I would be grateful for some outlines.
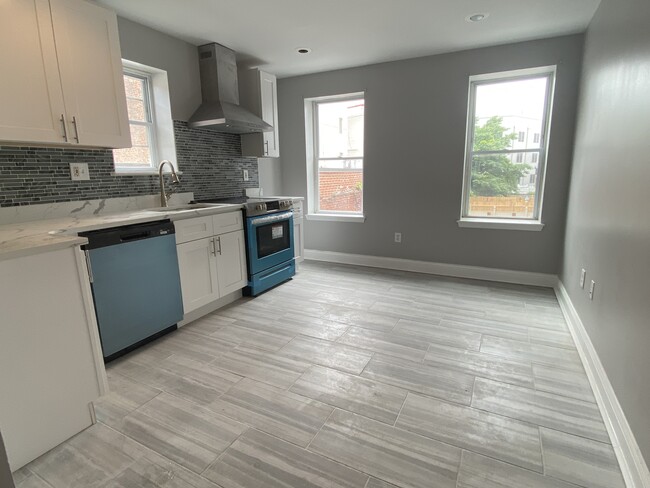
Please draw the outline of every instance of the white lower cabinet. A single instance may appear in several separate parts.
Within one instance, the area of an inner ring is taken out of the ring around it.
[[[183,305],[185,313],[187,313],[216,300],[220,297],[217,273],[216,258],[213,253],[214,245],[213,237],[210,237],[177,245],[177,250],[182,291]]]
[[[237,231],[217,236],[216,239],[217,251],[216,262],[220,296],[224,296],[245,287],[247,283],[247,272],[244,231]]]
[[[190,234],[181,230],[191,228],[195,223],[200,223],[200,218],[177,222],[177,247],[184,311],[186,315],[227,295],[245,287],[247,283],[247,269],[244,233],[241,218],[239,218],[239,230],[180,243],[178,239],[183,240]],[[221,214],[215,217],[222,219],[228,214]]]

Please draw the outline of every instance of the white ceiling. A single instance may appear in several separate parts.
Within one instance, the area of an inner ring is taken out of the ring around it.
[[[237,51],[240,65],[258,66],[278,76],[283,77],[467,49],[580,32],[585,30],[601,0],[274,0],[96,0],[101,4],[113,8],[119,15],[198,45],[210,42],[217,42]],[[471,14],[489,12],[489,17],[480,23],[468,23],[464,19]],[[294,51],[299,47],[310,47],[313,53],[301,56]]]

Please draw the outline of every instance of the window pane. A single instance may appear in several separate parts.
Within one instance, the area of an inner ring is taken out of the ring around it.
[[[151,152],[149,146],[149,132],[150,128],[148,126],[131,124],[130,128],[131,130],[132,148],[117,149],[113,150],[114,161],[116,165],[126,165],[132,167],[148,167],[152,165],[151,158]]]
[[[144,86],[145,80],[141,78],[128,75],[124,74],[124,80],[126,95],[127,98],[131,98],[143,100],[144,98]]]
[[[127,103],[128,117],[130,121],[137,121],[144,122],[148,121],[144,100],[127,99]]]
[[[540,145],[540,136],[544,116],[548,77],[521,80],[493,82],[476,85],[475,128],[475,134],[473,144],[473,151],[487,151],[511,149],[517,150],[526,149],[538,149]]]
[[[353,212],[360,213],[362,209],[363,185],[363,160],[358,159],[354,160],[319,160],[319,207],[321,211],[346,212]]]
[[[364,99],[320,103],[318,105],[318,149],[320,158],[328,158],[363,157],[364,137]]]
[[[536,186],[535,186],[538,164],[533,156],[538,156],[538,153],[513,153],[509,154],[475,155],[472,160],[472,172],[471,177],[468,216],[474,217],[523,218],[534,218],[534,210]]]

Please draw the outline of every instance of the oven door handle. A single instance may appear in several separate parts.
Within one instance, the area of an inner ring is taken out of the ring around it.
[[[288,220],[293,216],[293,212],[286,212],[277,214],[260,217],[254,217],[250,218],[250,224],[254,226],[263,225],[276,222]]]

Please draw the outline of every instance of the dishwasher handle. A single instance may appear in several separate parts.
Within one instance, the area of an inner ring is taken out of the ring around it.
[[[152,232],[150,231],[143,231],[141,232],[136,232],[129,234],[121,234],[120,237],[120,241],[122,242],[126,242],[143,239],[150,237],[152,237]]]

